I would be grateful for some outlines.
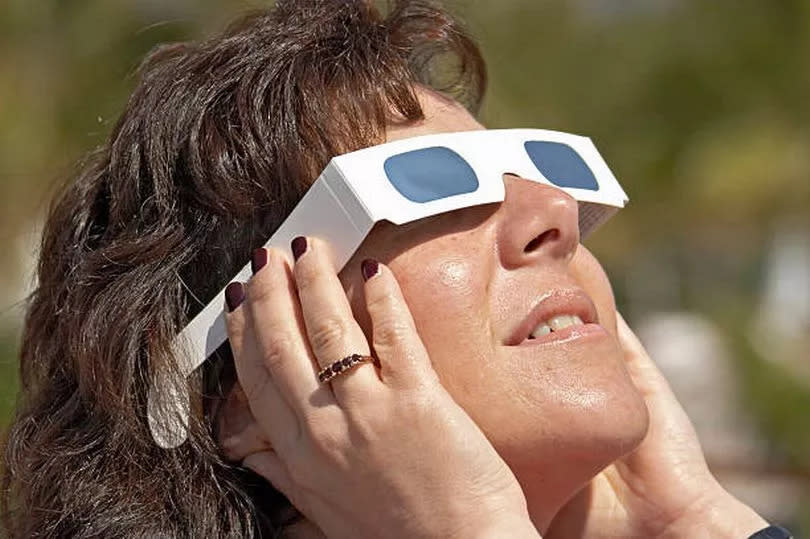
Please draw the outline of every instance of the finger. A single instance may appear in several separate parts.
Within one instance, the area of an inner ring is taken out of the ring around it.
[[[286,467],[276,453],[272,451],[262,451],[250,455],[244,458],[242,462],[243,467],[251,470],[271,483],[274,487],[291,500],[294,494],[292,490],[292,482]]]
[[[625,321],[621,314],[617,311],[617,322],[619,342],[624,352],[624,358],[630,374],[636,386],[645,398],[654,395],[664,394],[674,396],[667,381],[647,352],[638,338]]]
[[[217,442],[227,460],[238,462],[251,453],[272,449],[272,445],[268,437],[251,412],[247,398],[238,381],[233,386],[224,401],[218,408],[216,412],[216,436]]]
[[[361,264],[364,279],[367,281],[364,286],[366,307],[372,323],[372,346],[378,358],[382,358],[380,376],[385,383],[402,387],[412,387],[421,383],[428,377],[436,380],[436,375],[430,363],[426,349],[418,334],[413,318],[396,279],[390,269],[374,260],[368,259]]]
[[[369,355],[369,348],[367,339],[354,318],[347,297],[339,280],[327,245],[316,238],[296,238],[297,260],[293,270],[310,345],[321,369],[351,354]],[[380,381],[373,365],[358,365],[349,372],[334,377],[331,382],[337,401],[344,403],[348,400],[368,398],[368,392]]]
[[[281,396],[300,419],[308,416],[312,407],[334,404],[334,398],[328,385],[319,384],[317,377],[318,368],[308,344],[297,293],[289,266],[283,254],[275,249],[263,250],[267,258],[266,264],[258,270],[247,284],[246,317],[252,327],[256,349],[250,373],[259,378],[262,370],[269,373]],[[256,388],[244,387],[249,397]]]
[[[258,421],[265,433],[265,438],[277,441],[277,445],[282,451],[299,438],[300,430],[297,417],[280,393],[268,371],[264,368],[253,328],[246,318],[247,310],[244,304],[246,295],[243,283],[233,282],[226,289],[226,308],[225,322],[238,380],[220,411],[220,443],[232,433],[242,431],[245,422],[242,417],[247,416],[251,422]]]
[[[626,363],[633,382],[644,399],[651,418],[651,428],[688,433],[692,441],[699,447],[693,425],[684,410],[668,382],[644,348],[641,342],[626,323],[621,315],[617,311],[617,318],[620,342],[625,352]],[[688,444],[682,444],[685,449]]]
[[[618,334],[620,343],[624,351],[627,368],[632,380],[645,402],[650,417],[649,430],[640,450],[634,451],[622,459],[623,463],[638,470],[660,466],[662,455],[679,455],[678,460],[682,463],[692,463],[700,473],[708,473],[697,436],[692,423],[663,375],[644,348],[640,341],[626,323],[621,315],[617,312]]]
[[[245,298],[245,294],[244,283],[235,281],[228,284],[225,290],[226,303],[225,316],[226,328],[228,335],[228,341],[231,349],[234,356],[241,355],[243,346],[245,323],[244,311],[241,306]]]
[[[219,431],[222,435],[220,442],[227,455],[229,450],[225,447],[225,439],[230,438],[232,433],[241,431],[246,423],[243,418],[248,415],[251,423],[259,422],[264,429],[266,439],[285,440],[289,443],[296,440],[300,431],[297,418],[285,400],[281,396],[268,371],[262,368],[261,357],[258,351],[254,331],[250,328],[246,319],[246,309],[242,307],[246,295],[243,283],[233,282],[226,289],[226,313],[225,318],[226,328],[237,374],[237,380],[220,412],[220,420]],[[243,389],[246,384],[250,389],[251,399]],[[231,440],[229,444],[235,444],[239,440]],[[231,413],[238,407],[237,413]],[[254,416],[253,409],[258,410]]]
[[[224,399],[224,402],[220,402],[216,410],[216,432],[218,440],[224,439],[240,432],[245,429],[248,425],[256,421],[249,407],[248,399],[244,394],[238,381],[237,381]]]
[[[273,449],[272,445],[260,424],[255,420],[247,424],[241,431],[226,436],[219,441],[220,446],[226,459],[233,462],[241,461],[249,455],[254,453],[266,451]]]

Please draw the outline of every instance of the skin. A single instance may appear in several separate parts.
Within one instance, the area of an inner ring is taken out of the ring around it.
[[[372,255],[388,265],[397,277],[435,369],[445,388],[478,424],[518,478],[526,494],[532,518],[542,530],[564,502],[602,468],[637,446],[647,431],[647,411],[626,370],[616,328],[615,304],[607,277],[595,258],[579,243],[577,203],[562,190],[506,174],[504,203],[463,209],[399,227],[387,224],[376,227],[342,275],[360,325],[370,334],[358,290],[359,261]],[[534,304],[551,291],[580,289],[594,301],[600,323],[607,331],[597,337],[539,346],[505,346],[514,327],[526,317]],[[417,125],[394,126],[388,130],[387,141],[426,134],[485,128],[462,107],[425,90],[421,95],[426,119]],[[545,239],[528,253],[525,246],[545,233]]]
[[[479,429],[515,477],[511,478],[496,461],[483,465],[477,458],[487,453],[477,432],[445,416],[422,434],[427,441],[438,431],[452,441],[462,430],[475,440],[475,467],[490,470],[498,487],[484,490],[479,502],[499,508],[503,491],[517,511],[478,528],[514,532],[526,518],[547,537],[641,537],[690,535],[711,529],[713,536],[742,536],[764,526],[763,520],[720,488],[707,469],[693,429],[662,377],[617,313],[609,282],[597,260],[579,243],[576,202],[560,190],[503,172],[507,195],[503,203],[463,209],[399,227],[378,224],[339,276],[360,333],[312,360],[341,357],[345,350],[360,350],[368,340],[381,359],[383,382],[386,366],[416,355],[429,364],[442,386],[431,385],[429,376],[415,385],[432,389],[415,402],[440,398],[439,408],[456,417],[455,402]],[[221,440],[227,455],[257,470],[276,485],[289,483],[310,511],[303,511],[324,529],[363,529],[362,514],[353,522],[335,523],[339,512],[297,490],[273,451],[266,458],[280,419],[259,418],[270,405],[256,400],[273,391],[246,387],[247,399],[230,399],[221,418]],[[593,301],[601,331],[547,343],[511,342],[512,333],[536,303],[549,293],[580,291]],[[388,141],[425,134],[484,128],[459,105],[427,90],[419,90],[426,118],[418,124],[391,124],[386,135]],[[370,256],[385,264],[385,276],[396,280],[403,299],[397,316],[371,311],[368,286],[361,277],[360,261]],[[369,377],[370,368],[363,367],[333,383],[338,401],[344,384],[355,384],[343,407],[366,407],[376,380]],[[413,329],[401,331],[408,345],[383,355],[373,329],[396,318],[413,318]],[[246,335],[259,341],[267,324],[252,325],[239,316],[228,319],[232,345]],[[389,448],[375,445],[364,462],[380,460],[380,474],[405,458],[400,447],[385,459],[377,453]],[[430,454],[452,453],[445,443],[424,444],[410,453],[430,463]],[[437,500],[426,500],[442,530],[453,529],[456,515],[435,512]],[[456,481],[438,499],[458,498],[466,488]],[[443,484],[441,475],[413,478],[417,485]],[[407,492],[403,473],[386,491]],[[235,352],[238,370],[244,371],[250,353]],[[422,407],[405,398],[411,408],[405,417],[420,417]],[[409,429],[418,436],[417,423],[404,419],[398,430]],[[516,501],[510,482],[516,480],[525,499]],[[399,404],[381,415],[395,423]],[[318,534],[315,526],[307,525],[298,531],[303,535]],[[244,420],[246,401],[258,421]],[[351,443],[349,455],[363,450],[363,444]],[[258,357],[277,354],[255,346]],[[275,384],[286,375],[274,373]],[[384,410],[385,397],[375,399]],[[262,312],[251,306],[246,313]]]

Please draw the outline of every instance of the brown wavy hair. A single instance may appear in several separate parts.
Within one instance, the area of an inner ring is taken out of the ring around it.
[[[426,85],[451,96],[475,112],[487,81],[480,51],[454,16],[428,0],[393,1],[382,10],[363,0],[288,0],[241,19],[212,40],[159,46],[144,61],[133,93],[106,143],[90,154],[53,202],[43,234],[37,272],[38,284],[28,304],[20,358],[21,393],[4,448],[2,491],[3,521],[8,537],[174,537],[268,536],[278,533],[293,512],[287,501],[264,481],[225,461],[216,449],[210,406],[198,405],[187,443],[174,450],[158,449],[150,436],[145,413],[149,381],[155,374],[174,370],[171,340],[276,229],[331,157],[380,142],[390,121],[415,122],[423,117],[413,86]],[[202,404],[219,398],[211,360],[189,382]],[[231,353],[226,343],[216,355],[226,363]]]

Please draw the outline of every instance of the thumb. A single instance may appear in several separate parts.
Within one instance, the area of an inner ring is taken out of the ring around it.
[[[651,455],[644,451],[637,451],[625,460],[644,460],[644,456],[653,456],[653,460],[662,459],[664,454],[681,453],[680,462],[698,464],[702,470],[706,466],[695,430],[687,414],[678,401],[669,384],[633,332],[618,312],[617,314],[619,340],[624,352],[626,364],[634,384],[644,399],[650,416],[650,430],[640,449],[646,447],[653,450]]]
[[[657,397],[666,397],[674,400],[675,396],[669,384],[657,366],[651,358],[636,335],[627,324],[621,314],[617,311],[617,322],[619,342],[623,350],[625,362],[634,384],[646,400]]]

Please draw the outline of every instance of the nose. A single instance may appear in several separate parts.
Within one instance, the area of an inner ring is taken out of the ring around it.
[[[506,193],[504,201],[498,211],[500,218],[498,224],[497,239],[500,259],[504,267],[511,268],[532,264],[553,262],[568,263],[573,255],[579,243],[578,204],[570,195],[557,188],[521,178],[507,173],[504,177]]]

